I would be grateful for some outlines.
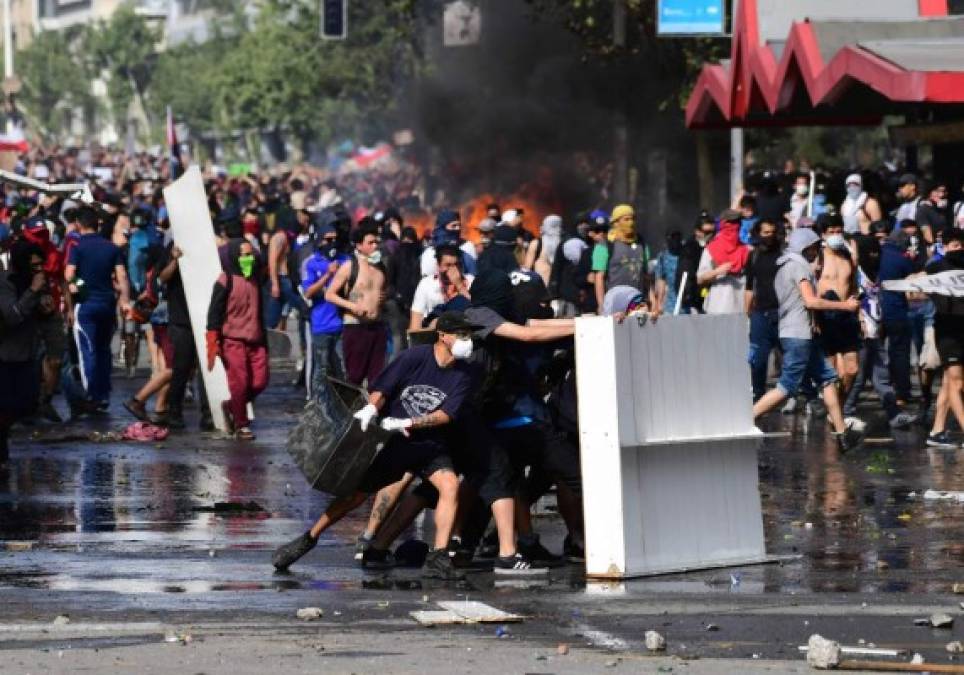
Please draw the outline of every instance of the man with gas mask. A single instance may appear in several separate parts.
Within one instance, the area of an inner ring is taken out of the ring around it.
[[[453,422],[459,419],[463,406],[471,395],[474,377],[467,361],[473,353],[472,333],[475,328],[461,312],[448,312],[441,316],[436,325],[438,336],[434,344],[416,346],[402,352],[371,384],[367,405],[355,415],[363,431],[376,422],[385,431],[398,432],[391,437],[364,476],[355,495],[335,499],[310,530],[276,550],[272,562],[277,569],[284,570],[315,547],[321,534],[383,487],[396,483],[407,473],[422,476],[439,492],[439,500],[435,512],[435,534],[434,547],[425,560],[423,575],[430,578],[453,579],[458,575],[446,550],[455,520],[459,482],[449,452],[449,433]]]
[[[841,452],[848,450],[859,444],[861,437],[859,432],[845,423],[837,388],[838,376],[826,361],[820,343],[814,339],[812,312],[832,310],[855,313],[860,305],[855,297],[836,301],[820,298],[817,294],[812,266],[818,259],[822,243],[820,238],[811,228],[798,228],[790,235],[787,250],[778,260],[778,269],[774,284],[779,306],[779,336],[784,356],[782,372],[776,387],[754,403],[753,413],[756,418],[776,408],[788,398],[796,395],[805,379],[811,380],[821,389],[831,423]]]
[[[213,369],[216,357],[220,356],[225,368],[231,398],[223,404],[229,425],[241,441],[254,439],[246,408],[267,386],[269,378],[269,366],[262,312],[258,260],[250,243],[244,240],[232,240],[229,244],[228,268],[220,275],[214,286],[207,321],[207,369]]]

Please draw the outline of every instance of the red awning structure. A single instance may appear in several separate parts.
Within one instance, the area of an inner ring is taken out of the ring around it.
[[[879,19],[877,2],[838,2],[840,16],[834,16],[834,8],[823,5],[820,17],[788,18],[789,32],[785,38],[761,35],[761,19],[775,26],[770,6],[762,17],[758,9],[774,0],[741,0],[735,21],[731,59],[725,63],[704,66],[686,107],[686,123],[689,128],[711,128],[829,124],[877,124],[885,114],[898,114],[923,105],[964,110],[964,17],[947,17],[947,0],[913,0],[913,16],[907,16],[906,0],[890,0],[889,5],[905,12]]]

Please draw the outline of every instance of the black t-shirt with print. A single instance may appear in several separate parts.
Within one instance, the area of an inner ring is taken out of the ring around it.
[[[439,410],[444,411],[452,420],[456,419],[472,388],[472,369],[467,363],[457,361],[445,369],[439,366],[434,354],[434,345],[419,345],[404,351],[384,370],[371,387],[371,391],[383,393],[387,401],[381,412],[381,417],[414,418],[422,417]],[[426,429],[413,432],[420,435],[434,435],[435,429]]]

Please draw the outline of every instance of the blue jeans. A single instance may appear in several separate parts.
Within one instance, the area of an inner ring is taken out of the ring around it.
[[[770,353],[779,345],[778,320],[778,310],[751,311],[750,318],[750,328],[748,361],[751,369],[751,378],[754,401],[766,394],[766,387]]]
[[[296,309],[303,320],[307,313],[306,306],[302,297],[293,286],[289,277],[283,275],[279,277],[280,297],[276,298],[270,296],[270,283],[267,284],[268,296],[265,318],[265,322],[268,328],[277,329],[285,309]]]
[[[906,319],[884,319],[882,325],[887,344],[887,348],[890,365],[891,379],[898,399],[906,401],[910,399],[911,391],[911,368],[910,364],[911,330],[911,323]]]
[[[884,347],[883,341],[879,339],[865,338],[859,355],[860,363],[857,377],[853,386],[847,396],[843,409],[845,415],[851,416],[856,414],[859,396],[867,379],[871,379],[873,386],[880,398],[884,409],[889,419],[893,419],[900,411],[897,405],[894,390],[891,385],[887,352]]]
[[[781,338],[780,342],[784,354],[782,371],[777,386],[789,397],[795,396],[800,389],[805,379],[811,380],[817,385],[818,391],[822,391],[826,386],[835,383],[838,379],[836,371],[829,365],[822,349],[817,341],[812,339],[786,338]]]
[[[311,364],[310,379],[311,387],[310,392],[312,397],[324,406],[330,406],[333,394],[327,380],[328,376],[344,380],[345,376],[338,348],[342,333],[323,334],[311,334]]]

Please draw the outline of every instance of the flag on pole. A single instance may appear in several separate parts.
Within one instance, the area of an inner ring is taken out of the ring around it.
[[[184,170],[180,152],[180,147],[177,138],[173,114],[170,106],[168,106],[166,112],[166,140],[168,145],[170,168],[170,180],[173,181],[179,178]]]
[[[8,120],[5,129],[0,134],[0,152],[6,151],[10,152],[25,153],[29,151],[29,146],[26,140],[22,126],[13,120]]]

